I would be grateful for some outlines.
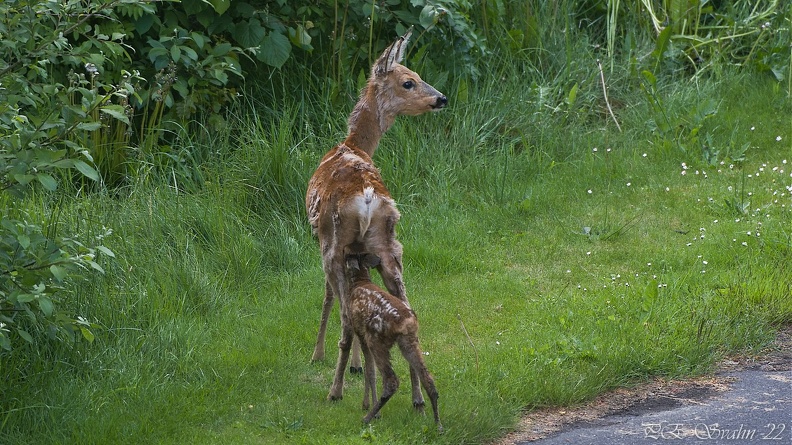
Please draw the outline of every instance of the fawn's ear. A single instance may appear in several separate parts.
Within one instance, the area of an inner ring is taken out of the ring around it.
[[[405,34],[385,49],[381,56],[379,57],[372,70],[372,75],[379,77],[384,76],[393,69],[393,65],[396,63],[401,63],[404,57],[407,45],[411,36],[413,28],[411,27]]]
[[[367,254],[363,257],[362,262],[363,267],[372,268],[376,267],[381,264],[381,259],[377,256],[373,254]]]
[[[355,270],[360,270],[361,266],[358,256],[359,255],[347,255],[345,260],[346,262],[346,266],[348,269]]]

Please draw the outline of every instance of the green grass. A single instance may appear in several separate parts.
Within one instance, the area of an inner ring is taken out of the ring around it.
[[[317,244],[312,238],[303,210],[303,189],[322,154],[342,138],[345,115],[320,104],[287,105],[278,112],[250,102],[231,119],[228,133],[189,139],[201,159],[198,176],[165,171],[162,181],[142,171],[123,197],[95,195],[66,203],[61,222],[89,238],[113,229],[104,241],[118,259],[102,263],[107,271],[65,297],[64,306],[104,326],[93,344],[41,345],[2,363],[6,381],[0,388],[0,443],[262,443],[481,443],[507,432],[523,409],[580,402],[608,389],[658,376],[679,377],[706,373],[723,354],[766,346],[777,325],[792,322],[792,120],[792,106],[777,84],[759,76],[731,74],[697,84],[673,82],[660,91],[671,116],[684,126],[690,110],[707,97],[718,99],[718,112],[700,127],[718,148],[749,145],[743,162],[728,158],[724,149],[711,166],[698,151],[683,152],[648,124],[649,110],[641,95],[629,87],[619,91],[625,104],[619,113],[624,133],[618,133],[607,115],[594,110],[553,111],[542,105],[538,90],[508,72],[504,83],[490,82],[471,88],[468,100],[435,115],[402,119],[384,138],[375,158],[403,214],[399,226],[409,298],[421,321],[421,339],[427,363],[437,382],[445,434],[438,437],[431,419],[412,413],[404,361],[396,359],[403,386],[371,426],[361,425],[362,380],[348,377],[344,400],[334,404],[325,400],[332,378],[339,322],[336,308],[330,322],[325,363],[309,363],[321,308],[323,281]]]

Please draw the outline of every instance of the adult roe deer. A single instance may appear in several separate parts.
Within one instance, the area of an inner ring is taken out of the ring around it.
[[[325,294],[319,330],[312,360],[324,360],[324,346],[327,320],[333,305],[334,296],[339,298],[342,329],[348,325],[346,306],[348,288],[344,270],[344,249],[354,242],[359,242],[364,250],[379,257],[382,261],[377,268],[388,291],[399,299],[407,299],[402,277],[402,245],[396,240],[395,227],[400,215],[372,159],[381,138],[399,115],[417,115],[447,106],[447,98],[420,78],[418,74],[401,65],[411,33],[412,29],[389,46],[375,62],[366,86],[348,119],[348,134],[344,141],[326,154],[308,184],[306,199],[307,214],[314,233],[318,236],[325,275]],[[343,373],[337,372],[328,398],[333,400],[342,398]],[[411,379],[413,386],[413,400],[416,407],[423,407],[423,401],[417,377],[411,368]],[[352,369],[361,370],[359,346],[354,344],[352,354]]]
[[[338,365],[342,372],[348,358],[351,336],[355,335],[360,339],[361,347],[365,360],[365,369],[364,373],[365,385],[363,408],[367,410],[372,406],[362,421],[369,423],[379,412],[399,387],[399,380],[394,371],[391,362],[390,351],[395,343],[412,369],[417,373],[431,403],[435,422],[439,431],[443,430],[438,411],[438,394],[433,378],[426,368],[419,345],[417,317],[406,301],[401,300],[387,293],[371,281],[369,268],[377,266],[381,261],[376,255],[360,252],[358,248],[354,248],[345,255],[347,279],[350,287],[350,293],[348,302],[352,329],[344,331],[342,341],[348,348],[341,350]],[[375,365],[380,371],[383,382],[383,394],[377,399],[376,390]]]

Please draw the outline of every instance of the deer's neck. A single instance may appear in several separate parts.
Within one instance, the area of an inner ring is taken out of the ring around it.
[[[344,143],[357,147],[366,152],[369,156],[373,156],[382,136],[391,126],[395,120],[395,116],[387,112],[383,102],[384,98],[378,94],[376,86],[370,84],[362,94],[349,117],[348,126],[349,132]]]

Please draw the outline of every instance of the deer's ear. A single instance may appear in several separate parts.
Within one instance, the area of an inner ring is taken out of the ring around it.
[[[395,54],[393,58],[392,62],[400,63],[403,61],[407,46],[411,37],[413,30],[412,25],[405,33],[404,35],[394,42],[395,50]]]
[[[381,259],[377,256],[373,254],[366,254],[362,261],[362,265],[365,267],[369,268],[373,268],[381,264]]]
[[[392,71],[394,63],[401,63],[404,58],[406,48],[412,33],[413,28],[411,27],[405,34],[385,49],[385,50],[378,59],[373,68],[373,74],[378,77],[383,76]]]

